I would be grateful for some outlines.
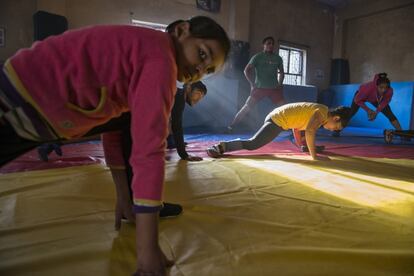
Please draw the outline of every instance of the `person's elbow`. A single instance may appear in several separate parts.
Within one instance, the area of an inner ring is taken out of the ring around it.
[[[245,75],[249,75],[251,73],[252,67],[249,63],[244,69],[244,73]]]
[[[356,98],[355,100],[354,98],[354,103],[361,107],[365,106],[364,105],[364,101],[361,99]]]
[[[311,124],[307,126],[305,130],[305,134],[311,135],[315,135],[316,133],[317,125],[316,127],[315,122],[312,122]]]
[[[308,141],[313,142],[315,138],[316,134],[316,130],[312,129],[306,129],[305,132],[305,136],[307,141],[310,140]]]

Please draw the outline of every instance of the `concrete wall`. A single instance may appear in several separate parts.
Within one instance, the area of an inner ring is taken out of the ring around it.
[[[276,40],[280,40],[287,41],[307,46],[307,67],[306,84],[314,85],[321,89],[328,87],[330,75],[330,58],[332,54],[333,30],[334,14],[331,8],[315,1],[303,0],[276,0],[272,1],[264,0],[251,1],[250,26],[250,40],[252,54],[262,50],[262,39],[267,36],[274,36]],[[316,76],[317,70],[322,70],[323,77]]]
[[[220,14],[205,13],[196,9],[194,0],[87,0],[0,0],[0,26],[6,28],[6,46],[0,48],[0,61],[4,60],[21,48],[31,46],[33,34],[32,15],[39,9],[63,15],[68,18],[70,29],[92,24],[128,24],[131,18],[168,24],[178,18],[184,18],[200,14],[213,17],[227,30],[231,38],[251,42],[251,54],[261,50],[261,41],[264,36],[272,35],[279,39],[309,46],[308,51],[306,84],[316,85],[320,89],[326,88],[329,82],[330,72],[330,58],[346,58],[350,60],[351,82],[361,82],[371,79],[373,72],[387,71],[394,82],[412,80],[414,75],[414,37],[412,33],[414,26],[414,0],[349,0],[347,5],[333,13],[331,9],[315,1],[307,0],[254,0],[223,0]],[[317,69],[323,71],[323,78],[316,76]]]
[[[33,42],[33,31],[32,16],[36,10],[36,6],[37,4],[35,0],[0,0],[0,27],[5,28],[5,33],[6,37],[5,42],[5,47],[0,47],[0,62],[4,62],[8,57],[12,55],[20,48],[28,47]]]
[[[86,25],[99,24],[129,24],[132,18],[145,21],[168,24],[178,19],[186,19],[196,15],[204,15],[212,18],[222,25],[232,39],[242,40],[247,41],[248,37],[249,11],[250,0],[221,0],[221,8],[219,13],[211,13],[198,10],[194,0],[127,0],[120,1],[108,0],[91,0],[87,1],[79,0],[66,0],[66,16],[68,19],[70,28],[78,28]]]
[[[179,18],[186,18],[196,15],[207,15],[218,21],[228,32],[232,39],[250,42],[253,53],[261,50],[261,41],[264,36],[272,35],[276,38],[309,46],[307,60],[307,83],[323,88],[327,86],[329,78],[330,64],[329,58],[332,54],[333,15],[330,9],[313,1],[305,0],[294,0],[290,1],[280,0],[273,1],[263,0],[254,1],[246,0],[222,0],[221,12],[217,14],[209,13],[197,10],[194,0],[97,0],[1,0],[0,5],[0,25],[6,27],[7,43],[5,48],[0,48],[0,60],[4,60],[13,54],[20,48],[31,46],[33,34],[32,16],[38,9],[66,16],[71,29],[94,24],[128,24],[132,18],[142,20],[167,24]],[[323,78],[316,77],[316,70],[321,70],[324,74]]]
[[[0,60],[4,60],[13,54],[20,48],[29,47],[33,41],[33,30],[32,15],[38,10],[42,10],[62,15],[68,19],[70,29],[77,28],[89,25],[104,24],[129,24],[132,19],[168,24],[177,19],[186,19],[192,16],[199,15],[206,15],[213,18],[224,27],[232,39],[247,41],[249,36],[249,16],[250,0],[222,0],[221,9],[219,13],[209,13],[197,9],[194,0],[92,0],[86,1],[82,0],[1,0],[0,5],[0,26],[6,27],[7,41],[6,47],[0,49]]]
[[[66,7],[68,1],[70,4],[70,0],[69,1],[63,0],[37,0],[37,10],[47,11],[48,12],[64,16],[66,16]]]
[[[80,0],[67,0],[67,9],[66,14],[71,28],[78,28],[86,25],[99,24],[129,24],[131,18],[146,21],[168,24],[180,18],[185,19],[195,15],[207,15],[216,20],[226,28],[229,23],[229,1],[222,1],[221,12],[216,14],[203,12],[196,9],[195,1],[189,0],[159,0],[155,1],[141,0],[125,0],[121,1],[107,0],[90,0],[86,1]]]
[[[384,0],[351,0],[347,6],[337,11],[333,53],[334,58],[338,57],[348,59],[350,64],[350,77],[351,83],[357,83],[369,81],[375,73],[384,71],[388,73],[392,81],[409,81],[414,79],[414,37],[413,33],[414,27],[414,0],[396,0],[392,1]]]

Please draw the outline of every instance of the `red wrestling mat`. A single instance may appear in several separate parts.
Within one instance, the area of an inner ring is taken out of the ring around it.
[[[317,145],[325,145],[324,155],[341,155],[357,157],[379,158],[400,159],[414,159],[414,147],[407,145],[394,145],[358,144],[340,144],[329,142],[321,142]],[[273,142],[257,150],[251,151],[244,150],[228,153],[228,155],[250,156],[253,155],[264,155],[268,154],[275,155],[307,155],[307,153],[303,153],[291,142],[287,140],[283,141]],[[196,155],[203,157],[208,157],[205,150],[208,147],[218,142],[214,142],[202,141],[204,142],[192,142],[187,145],[187,150],[189,154]]]
[[[0,173],[6,173],[68,167],[72,166],[87,165],[100,163],[104,163],[104,154],[100,143],[81,143],[77,144],[70,144],[62,146],[63,156],[57,156],[53,151],[49,156],[49,161],[45,162],[38,159],[37,150],[33,150],[21,156],[15,160],[0,168]],[[327,142],[319,144],[326,146],[324,155],[341,155],[357,157],[385,158],[394,159],[414,159],[414,146],[395,145],[355,144],[341,144]],[[283,156],[296,155],[308,155],[305,153],[301,153],[298,148],[289,141],[285,140],[271,143],[255,151],[249,151],[245,150],[233,152],[228,155],[246,156],[259,155],[279,155]],[[206,153],[206,149],[218,141],[204,141],[200,142],[190,142],[187,146],[187,150],[189,154],[203,157],[208,157]],[[179,159],[175,150],[167,150],[167,159]]]
[[[59,156],[52,152],[49,156],[49,161],[46,162],[39,160],[37,150],[35,149],[19,157],[13,161],[0,168],[0,173],[8,173],[25,171],[40,170],[55,168],[61,168],[73,166],[86,165],[101,163],[104,163],[104,156],[101,143],[80,143],[78,144],[70,144],[62,146],[63,156]]]

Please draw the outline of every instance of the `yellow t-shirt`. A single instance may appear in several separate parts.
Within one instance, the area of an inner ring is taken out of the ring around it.
[[[327,119],[329,110],[327,106],[321,104],[304,102],[298,102],[284,105],[277,108],[270,112],[266,119],[271,118],[273,122],[282,128],[286,130],[290,129],[294,129],[305,130],[308,124],[310,119],[315,112],[319,112],[319,115],[321,119],[321,126]]]

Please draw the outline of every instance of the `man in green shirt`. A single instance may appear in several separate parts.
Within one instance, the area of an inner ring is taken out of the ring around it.
[[[282,86],[284,78],[283,61],[281,57],[274,51],[275,47],[275,43],[274,38],[269,36],[263,39],[263,51],[253,56],[245,68],[244,73],[251,86],[251,93],[244,105],[237,114],[228,128],[231,131],[233,127],[241,121],[259,101],[266,97],[270,98],[274,104],[280,105],[284,104],[284,100]],[[255,76],[253,79],[253,71]],[[279,80],[277,77],[279,72]]]

